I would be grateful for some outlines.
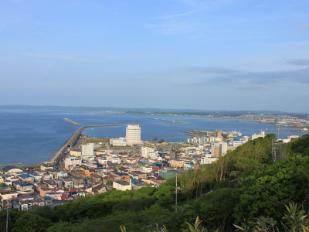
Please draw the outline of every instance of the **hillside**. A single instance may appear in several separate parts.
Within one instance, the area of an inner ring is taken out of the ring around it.
[[[209,231],[234,231],[237,225],[241,226],[244,231],[260,231],[255,229],[258,222],[262,222],[270,228],[276,227],[281,231],[291,231],[289,226],[292,222],[286,218],[286,204],[295,203],[308,213],[309,207],[309,136],[305,136],[294,142],[280,146],[280,159],[274,163],[272,157],[272,135],[265,138],[251,141],[231,152],[217,162],[183,174],[178,179],[179,190],[177,211],[175,207],[175,180],[171,180],[158,188],[145,188],[135,191],[122,192],[113,191],[92,197],[81,198],[67,204],[53,208],[38,208],[30,212],[10,211],[10,231],[18,232],[33,231],[62,232],[94,231],[107,232],[120,231],[120,225],[124,225],[127,231],[162,231],[163,225],[169,231],[190,231],[186,222],[193,223],[198,215],[203,227],[207,227]],[[0,213],[0,231],[5,231],[5,212]],[[273,230],[259,230],[263,231],[275,231]]]

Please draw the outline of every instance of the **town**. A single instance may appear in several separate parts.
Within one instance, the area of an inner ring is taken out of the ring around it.
[[[249,136],[245,136],[236,131],[225,132],[220,130],[212,131],[191,131],[187,133],[190,137],[187,141],[179,142],[169,142],[161,140],[142,141],[142,130],[139,124],[128,124],[126,128],[126,136],[119,138],[94,138],[81,134],[75,144],[64,148],[63,156],[57,165],[47,162],[36,166],[28,167],[5,166],[0,171],[0,196],[1,202],[0,209],[14,208],[20,210],[28,210],[34,207],[43,206],[56,206],[79,197],[101,193],[112,190],[118,190],[122,191],[138,189],[146,186],[157,187],[170,178],[175,177],[177,173],[196,168],[200,165],[209,164],[216,161],[228,152],[249,141],[266,136],[265,131]],[[288,142],[299,136],[291,136],[281,142]]]

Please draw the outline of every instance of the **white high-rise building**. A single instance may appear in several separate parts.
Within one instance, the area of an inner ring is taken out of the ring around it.
[[[141,127],[137,124],[128,124],[126,130],[126,142],[129,146],[142,144],[141,135]]]
[[[92,158],[96,157],[95,156],[94,150],[95,146],[95,144],[93,143],[86,143],[88,144],[83,144],[82,147],[82,152],[81,154],[83,159]]]

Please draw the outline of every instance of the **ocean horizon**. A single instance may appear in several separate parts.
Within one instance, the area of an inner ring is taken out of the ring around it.
[[[50,160],[54,153],[67,141],[78,126],[68,122],[64,119],[69,118],[83,125],[93,124],[116,123],[124,124],[133,123],[137,123],[141,125],[142,129],[142,140],[150,140],[155,138],[173,142],[180,141],[184,141],[189,137],[184,133],[189,130],[217,130],[230,131],[235,130],[240,132],[245,135],[249,135],[259,132],[263,129],[267,133],[277,133],[277,125],[262,123],[245,121],[228,118],[211,118],[203,114],[174,114],[168,111],[160,113],[149,110],[129,111],[125,108],[122,112],[120,108],[89,108],[67,107],[47,107],[7,106],[5,107],[0,107],[0,165],[18,164],[22,164],[26,165],[39,163]],[[118,127],[116,128],[90,128],[84,131],[85,134],[94,137],[107,137],[112,138],[125,136],[125,127]],[[292,128],[280,128],[280,135],[283,137],[298,133]]]

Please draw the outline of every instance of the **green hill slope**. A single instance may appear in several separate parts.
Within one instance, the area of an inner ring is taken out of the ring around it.
[[[50,232],[59,231],[93,231],[108,232],[119,231],[120,225],[125,225],[127,231],[158,231],[164,225],[168,231],[188,231],[186,222],[193,223],[198,215],[203,225],[211,231],[235,231],[235,224],[250,228],[246,231],[253,231],[254,221],[266,219],[266,224],[274,223],[280,231],[284,231],[284,218],[285,206],[290,202],[298,203],[308,212],[309,204],[309,136],[305,136],[295,142],[280,146],[280,160],[274,163],[272,157],[272,135],[265,138],[251,141],[231,152],[217,162],[186,173],[179,177],[179,191],[177,212],[175,208],[175,180],[171,180],[158,188],[145,188],[135,191],[122,192],[114,191],[91,197],[82,198],[55,208],[39,208],[30,212],[11,212],[11,231],[46,231]],[[4,231],[5,214],[1,213],[0,218],[0,231]]]

